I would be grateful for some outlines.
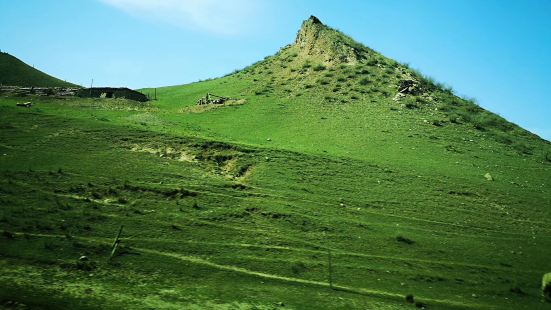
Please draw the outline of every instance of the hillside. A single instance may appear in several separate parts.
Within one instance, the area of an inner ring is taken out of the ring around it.
[[[259,62],[221,78],[157,89],[158,100],[145,104],[109,99],[44,99],[27,109],[15,107],[18,98],[0,98],[0,203],[4,211],[0,219],[0,305],[22,304],[49,309],[360,309],[546,309],[540,289],[542,274],[551,271],[551,144],[467,100],[461,99],[439,84],[357,42],[312,17],[303,23],[294,42]],[[222,105],[195,105],[206,92],[234,99]],[[114,238],[122,225],[121,244],[112,253]]]
[[[11,86],[18,86],[29,87],[33,86],[38,87],[73,87],[76,85],[55,78],[28,65],[17,58],[7,53],[0,52],[0,85]]]

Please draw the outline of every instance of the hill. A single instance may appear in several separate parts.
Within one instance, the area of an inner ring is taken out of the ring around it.
[[[408,309],[545,309],[540,288],[542,275],[550,271],[551,239],[551,160],[549,143],[464,99],[431,80],[357,42],[312,17],[304,22],[294,42],[266,59],[221,78],[157,89],[157,101],[146,104],[106,99],[43,99],[28,110],[14,106],[18,98],[0,98],[0,201],[3,213],[0,219],[0,302],[56,309]],[[209,93],[232,98],[224,104],[196,105],[197,100]],[[122,227],[121,241],[113,253],[114,238]]]
[[[26,64],[17,58],[7,53],[0,52],[0,85],[10,86],[37,87],[73,87],[76,85],[57,79]]]

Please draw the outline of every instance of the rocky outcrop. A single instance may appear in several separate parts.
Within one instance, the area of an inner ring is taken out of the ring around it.
[[[315,16],[312,16],[304,22],[298,33],[294,43],[299,49],[301,54],[309,56],[318,56],[325,64],[346,63],[354,64],[359,62],[364,57],[366,52],[357,47],[354,47],[348,44],[342,38],[343,35],[332,29],[326,26]]]

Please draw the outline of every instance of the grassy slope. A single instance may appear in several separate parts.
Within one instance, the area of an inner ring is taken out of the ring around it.
[[[58,79],[40,71],[26,64],[12,55],[6,53],[0,52],[0,84],[10,86],[20,86],[29,87],[33,86],[38,87],[74,87],[75,85]]]
[[[0,102],[0,150],[2,219],[1,226],[6,232],[0,240],[2,298],[44,305],[114,308],[238,308],[404,308],[404,295],[411,293],[434,309],[455,307],[541,309],[539,286],[542,274],[550,270],[551,166],[546,157],[550,145],[427,83],[429,91],[394,102],[392,98],[402,77],[416,74],[371,51],[369,58],[356,62],[334,62],[343,49],[337,44],[331,59],[294,45],[243,71],[220,79],[158,90],[159,101],[145,106],[124,101],[94,100],[39,101],[31,111],[14,107],[16,99],[3,98]],[[243,105],[197,108],[193,102],[206,92],[247,99]],[[107,265],[110,243],[120,224],[124,224],[123,254]],[[334,280],[341,290],[330,290],[327,286],[327,250],[333,252]],[[91,271],[78,270],[76,260],[85,253],[98,265]],[[339,34],[323,27],[325,43],[351,42]],[[496,181],[484,180],[484,173],[490,172]]]

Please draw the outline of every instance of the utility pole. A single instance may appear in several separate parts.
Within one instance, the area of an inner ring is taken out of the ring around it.
[[[154,92],[154,99],[156,102],[157,98],[157,92],[155,87]]]
[[[92,77],[90,87],[90,97],[92,97],[92,93],[93,83],[94,79]]]

